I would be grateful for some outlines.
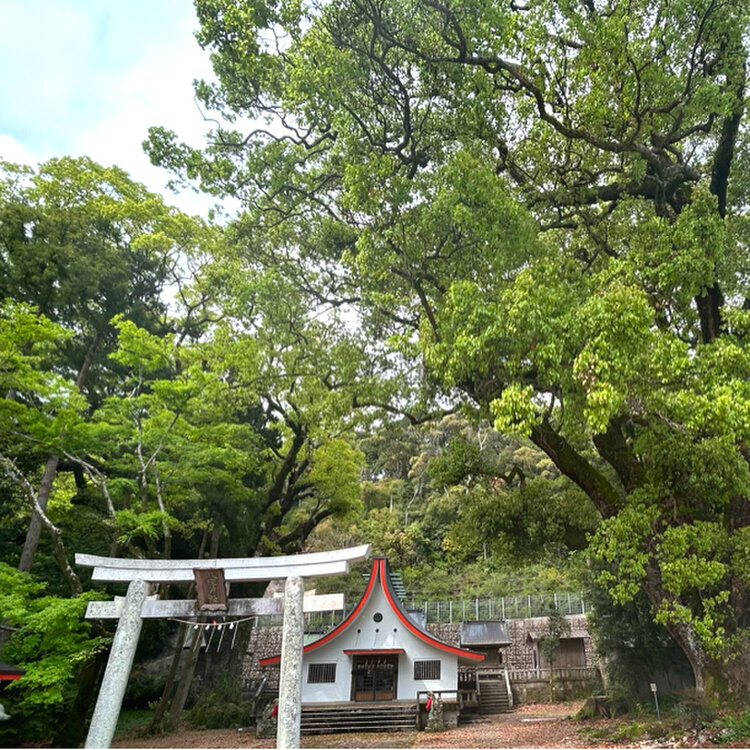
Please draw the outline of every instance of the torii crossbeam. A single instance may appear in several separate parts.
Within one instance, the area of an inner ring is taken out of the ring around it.
[[[89,602],[86,618],[119,618],[118,624],[85,745],[86,748],[110,748],[134,657],[144,617],[187,617],[205,614],[205,602],[201,610],[199,601],[187,600],[152,602],[147,599],[151,583],[181,583],[194,581],[204,571],[221,571],[226,582],[266,581],[279,578],[286,579],[283,610],[283,625],[277,739],[277,748],[298,748],[300,740],[304,578],[318,577],[349,572],[349,564],[369,557],[370,544],[340,550],[279,557],[174,560],[153,560],[112,558],[76,553],[76,564],[93,568],[92,581],[129,582],[126,598],[119,602]],[[259,599],[228,600],[224,614],[245,616],[270,613],[268,600]]]

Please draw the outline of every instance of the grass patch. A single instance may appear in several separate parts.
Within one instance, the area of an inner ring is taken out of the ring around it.
[[[738,715],[734,714],[729,714],[721,717],[715,722],[714,726],[722,731],[722,739],[727,742],[736,742],[750,738],[750,710]]]
[[[115,732],[115,735],[120,735],[146,729],[152,718],[154,713],[153,709],[125,709],[120,712]]]
[[[584,727],[579,730],[582,736],[593,742],[604,741],[616,744],[624,744],[646,739],[652,739],[664,736],[668,729],[663,722],[611,720],[605,720],[606,724],[600,724],[596,726]]]

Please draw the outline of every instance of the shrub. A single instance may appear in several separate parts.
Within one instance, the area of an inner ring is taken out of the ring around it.
[[[252,710],[252,703],[248,701],[243,701],[241,695],[232,686],[228,679],[224,677],[217,682],[215,690],[207,695],[200,695],[197,702],[187,713],[186,717],[190,723],[200,727],[211,729],[245,726],[251,723],[253,717]]]
[[[677,697],[671,711],[673,717],[679,719],[681,724],[691,729],[701,729],[715,721],[717,716],[717,712],[715,707],[707,703],[703,696],[693,691],[685,691]]]
[[[737,742],[750,738],[750,710],[740,715],[727,715],[717,722],[717,726],[723,728],[722,737],[722,742]]]
[[[26,670],[26,675],[4,688],[2,701],[11,719],[0,724],[0,745],[51,739],[70,714],[78,694],[77,680],[82,670],[108,644],[108,638],[91,636],[91,625],[82,619],[89,600],[99,596],[93,591],[70,600],[45,595],[45,584],[35,583],[30,576],[0,562],[0,609],[5,623],[17,629],[4,645],[0,653],[2,659]]]
[[[187,714],[187,718],[190,723],[206,729],[232,728],[249,725],[252,719],[251,706],[250,702],[226,702],[219,700],[209,699],[193,707]]]

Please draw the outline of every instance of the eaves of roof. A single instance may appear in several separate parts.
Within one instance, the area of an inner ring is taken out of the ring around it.
[[[438,639],[415,624],[408,615],[392,587],[388,571],[387,559],[380,557],[375,557],[373,562],[367,587],[360,601],[355,608],[345,620],[319,639],[310,643],[303,648],[303,653],[309,653],[329,642],[347,630],[357,619],[364,608],[374,589],[376,582],[380,584],[388,602],[395,615],[410,632],[424,642],[438,649],[455,655],[465,660],[478,662],[484,660],[485,654],[454,646]],[[259,661],[259,666],[270,666],[280,662],[280,654]]]

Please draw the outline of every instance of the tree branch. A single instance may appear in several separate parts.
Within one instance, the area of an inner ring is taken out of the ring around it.
[[[51,522],[39,503],[34,489],[12,459],[0,453],[0,462],[5,472],[16,485],[20,487],[31,507],[33,513],[37,514],[42,524],[49,534],[53,545],[53,555],[68,584],[72,594],[76,596],[82,593],[82,586],[80,580],[68,561],[63,542],[61,530]]]

